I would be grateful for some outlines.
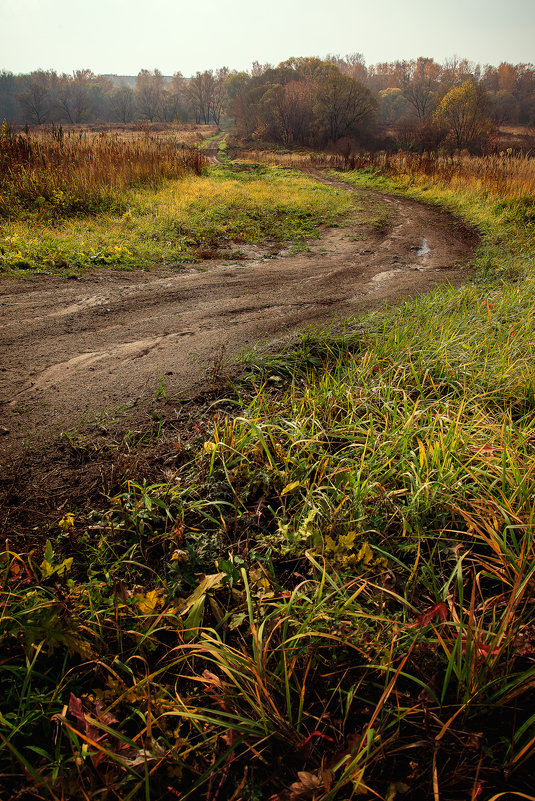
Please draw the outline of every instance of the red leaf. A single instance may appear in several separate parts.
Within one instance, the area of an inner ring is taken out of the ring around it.
[[[441,623],[446,622],[448,615],[448,608],[444,602],[439,602],[416,617],[416,621],[408,627],[417,627],[421,628],[430,624],[433,619],[437,617]]]
[[[85,716],[83,710],[81,698],[76,697],[71,691],[69,700],[68,711],[75,719],[84,725],[84,731],[86,726]]]

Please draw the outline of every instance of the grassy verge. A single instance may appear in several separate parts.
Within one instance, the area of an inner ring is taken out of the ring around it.
[[[186,176],[178,181],[164,180],[156,187],[131,188],[122,192],[120,212],[74,217],[52,222],[43,221],[34,215],[3,221],[0,226],[0,270],[6,275],[18,275],[36,272],[67,274],[95,266],[109,266],[115,268],[151,267],[159,264],[175,266],[201,258],[221,256],[239,257],[239,246],[244,243],[256,244],[294,242],[318,235],[318,226],[332,224],[353,209],[351,198],[342,191],[323,186],[297,172],[263,167],[239,172],[218,167],[201,176]]]
[[[3,650],[0,770],[15,792],[31,785],[49,797],[87,798],[105,788],[109,798],[201,798],[346,801],[357,797],[489,801],[534,787],[535,587],[535,523],[534,240],[521,206],[429,181],[390,177],[383,187],[448,204],[483,230],[476,283],[456,289],[442,288],[390,311],[351,321],[341,330],[305,336],[276,357],[251,356],[249,381],[205,416],[188,422],[159,474],[126,482],[87,520],[75,508],[62,510],[44,553],[18,552],[9,542],[3,557]],[[346,173],[351,182],[381,185],[382,177]]]
[[[462,190],[462,176],[457,176],[453,183],[446,182],[439,176],[435,178],[416,173],[384,174],[373,166],[358,171],[344,172],[333,172],[336,177],[358,187],[376,189],[390,193],[399,193],[417,200],[445,207],[470,224],[476,226],[483,234],[482,244],[477,254],[475,264],[477,271],[476,279],[487,284],[508,280],[515,281],[531,276],[535,265],[534,235],[535,207],[532,197],[527,191],[521,192],[516,184],[504,188],[502,194],[495,190],[491,192],[482,178],[477,183],[471,175],[471,188]]]

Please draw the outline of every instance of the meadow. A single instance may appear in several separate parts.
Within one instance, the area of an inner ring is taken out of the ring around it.
[[[356,165],[315,157],[342,180],[444,206],[481,232],[473,280],[458,288],[440,288],[398,306],[295,337],[279,354],[249,353],[246,377],[190,416],[167,440],[160,466],[140,477],[135,470],[93,511],[64,507],[53,525],[32,532],[33,548],[17,549],[15,535],[2,553],[0,776],[18,798],[227,799],[346,801],[360,797],[443,801],[533,798],[535,738],[535,630],[533,619],[535,580],[535,387],[534,374],[535,246],[532,160],[505,158],[499,163],[462,158],[452,167],[401,155],[382,164],[377,156]],[[230,177],[225,168],[181,178],[187,198],[206,180],[230,193],[248,221],[260,179],[265,210],[284,187],[285,201],[306,196],[309,179],[279,168],[263,173],[257,168]],[[323,195],[319,186],[305,217],[307,226],[342,210],[340,193]],[[151,437],[127,438],[110,459],[136,454],[132,463],[158,448],[159,432]],[[164,181],[155,191],[162,205],[180,203]],[[204,232],[213,229],[212,205],[202,198]],[[244,242],[268,235],[249,220]],[[289,220],[304,237],[309,230],[299,215]]]
[[[241,259],[240,245],[247,242],[256,244],[296,242],[317,235],[318,225],[331,223],[349,212],[352,205],[345,193],[317,185],[315,181],[285,170],[259,166],[254,170],[234,171],[223,166],[209,170],[202,148],[187,143],[193,134],[190,130],[178,135],[123,137],[110,134],[64,133],[60,128],[40,135],[11,134],[4,128],[0,136],[0,276],[20,276],[37,273],[74,276],[88,268],[111,266],[115,269],[150,268],[155,265],[178,267],[201,258],[228,257]]]

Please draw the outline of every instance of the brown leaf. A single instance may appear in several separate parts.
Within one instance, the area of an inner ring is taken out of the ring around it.
[[[299,771],[298,774],[299,781],[292,783],[289,789],[290,793],[289,797],[290,801],[304,801],[307,799],[313,798],[315,791],[324,786],[321,778],[315,774],[304,771]]]
[[[318,788],[322,783],[320,779],[317,775],[307,772],[303,771],[299,771],[298,776],[303,787],[308,790],[313,790]]]

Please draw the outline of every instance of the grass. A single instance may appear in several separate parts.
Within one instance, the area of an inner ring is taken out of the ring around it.
[[[383,313],[373,313],[326,332],[309,332],[272,357],[251,352],[246,382],[184,429],[164,470],[140,481],[131,476],[90,518],[66,507],[42,537],[52,543],[40,551],[17,551],[9,542],[2,557],[2,692],[0,774],[14,794],[27,786],[46,797],[257,799],[342,801],[361,797],[447,800],[529,797],[535,782],[534,654],[535,385],[533,380],[535,299],[533,226],[519,198],[485,194],[485,187],[451,185],[435,176],[383,174],[344,172],[347,180],[445,204],[482,231],[475,281],[459,288],[441,288]],[[269,173],[278,192],[286,179],[290,196],[293,173]],[[230,178],[224,170],[214,179],[251,187],[257,178]]]
[[[206,162],[197,148],[179,146],[173,139],[159,140],[147,136],[133,141],[105,135],[93,136],[81,133],[65,135],[61,127],[41,134],[14,134],[8,130],[4,122],[0,130],[0,218],[16,219],[29,214],[43,220],[56,221],[75,216],[121,210],[123,206],[121,192],[133,186],[147,185],[157,186],[163,179],[180,178],[189,173],[200,174]]]
[[[517,171],[512,171],[514,179],[502,187],[501,194],[496,187],[496,176],[492,169],[487,173],[483,168],[477,181],[472,179],[474,167],[464,173],[459,171],[450,182],[439,174],[428,176],[426,171],[410,173],[401,172],[398,176],[390,167],[386,172],[371,166],[358,171],[335,173],[337,178],[362,188],[369,187],[392,193],[400,193],[418,200],[447,208],[471,225],[475,225],[484,235],[483,242],[476,255],[477,280],[488,284],[508,280],[515,281],[530,277],[535,266],[533,247],[533,225],[535,221],[535,205],[533,199],[533,185],[532,165],[525,169],[525,158],[512,159],[508,161],[517,161]],[[403,169],[403,162],[398,166]]]
[[[229,256],[243,243],[256,244],[294,242],[318,236],[318,226],[332,224],[353,209],[352,200],[343,191],[321,186],[297,172],[265,167],[240,172],[217,166],[202,176],[183,176],[180,181],[162,180],[157,187],[132,188],[121,192],[121,210],[51,222],[41,220],[33,215],[3,222],[0,226],[0,268],[5,275],[18,275],[37,272],[65,275],[91,267],[102,266],[124,269],[165,265],[175,266],[199,259]]]

